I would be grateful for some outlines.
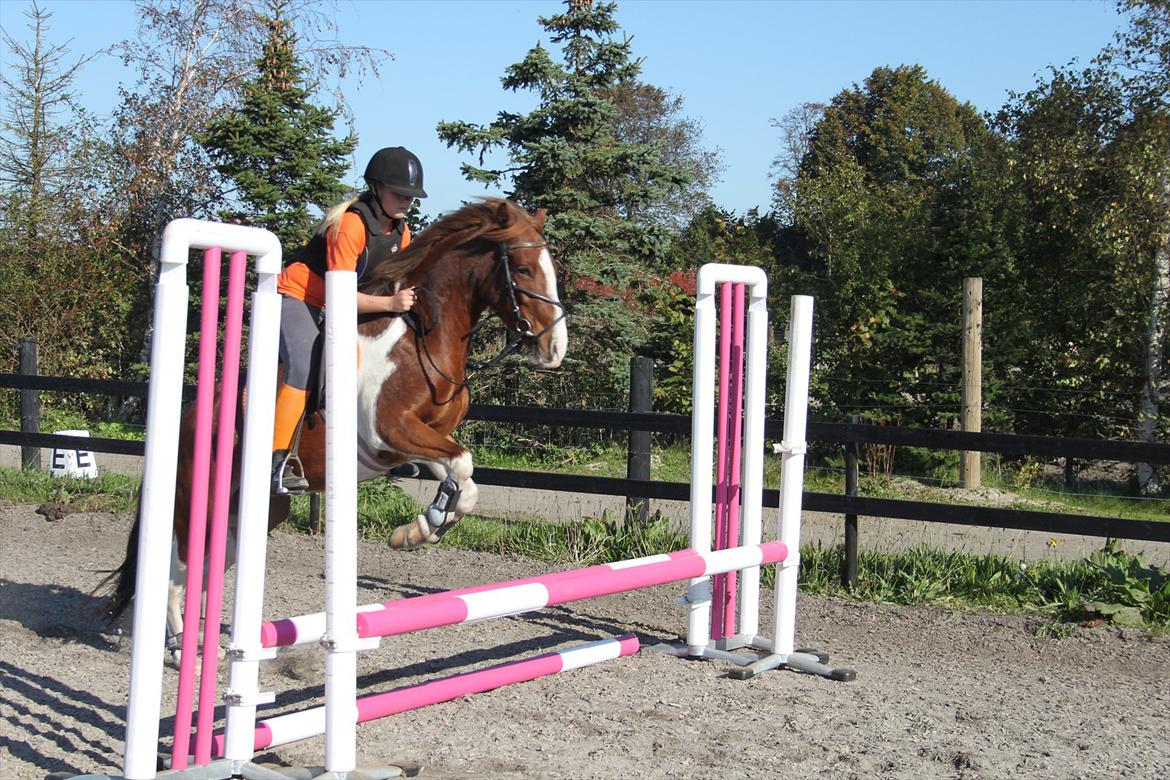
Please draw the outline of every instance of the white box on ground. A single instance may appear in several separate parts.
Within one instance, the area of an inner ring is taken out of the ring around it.
[[[49,469],[50,475],[57,477],[82,478],[93,479],[98,478],[98,470],[94,453],[88,450],[55,448],[52,452]],[[55,432],[59,435],[87,437],[91,434],[86,430],[64,430]]]

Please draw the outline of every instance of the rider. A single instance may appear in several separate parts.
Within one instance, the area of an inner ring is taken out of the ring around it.
[[[278,290],[282,294],[280,356],[286,375],[277,392],[273,444],[273,492],[279,494],[300,493],[309,487],[294,453],[293,439],[305,409],[310,383],[317,378],[322,346],[321,327],[325,293],[324,274],[330,270],[353,270],[365,278],[373,267],[390,258],[409,244],[411,235],[406,223],[406,213],[416,198],[425,198],[422,167],[418,157],[403,147],[387,147],[373,154],[363,174],[368,190],[331,208],[317,227],[309,243],[289,257],[292,261],[278,278]],[[359,314],[409,311],[415,303],[415,292],[412,286],[387,297],[357,292],[357,310]]]

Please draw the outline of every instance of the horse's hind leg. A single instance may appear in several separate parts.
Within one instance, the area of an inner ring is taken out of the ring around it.
[[[181,649],[183,630],[183,615],[187,566],[180,560],[177,540],[172,539],[170,574],[168,585],[166,650],[176,668],[181,660]]]
[[[187,571],[187,565],[180,560],[177,541],[173,539],[172,544],[170,574],[168,585],[166,647],[167,652],[176,667],[180,665],[182,654],[182,642],[184,631],[184,617]],[[235,534],[229,531],[226,544],[225,567],[225,581],[227,574],[226,568],[230,566],[235,557]],[[217,645],[217,656],[221,661],[226,657],[225,650]],[[197,621],[193,628],[201,638],[202,634],[202,625]],[[201,600],[205,609],[206,592]]]

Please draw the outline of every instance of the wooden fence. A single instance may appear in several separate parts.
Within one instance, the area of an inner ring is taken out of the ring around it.
[[[891,427],[857,423],[809,422],[807,433],[808,442],[841,445],[846,453],[846,491],[844,495],[805,491],[802,502],[805,510],[843,514],[846,518],[846,567],[842,574],[849,583],[856,580],[857,515],[865,516],[1170,543],[1170,522],[890,499],[859,496],[856,489],[857,446],[865,444],[903,445],[942,450],[972,451],[1056,458],[1170,464],[1170,445],[1088,439]],[[631,504],[643,499],[689,500],[690,486],[686,483],[647,480],[648,466],[640,457],[630,459],[626,479],[477,467],[475,477],[478,484],[626,497]],[[472,405],[466,419],[510,424],[598,428],[639,434],[660,433],[690,435],[690,416],[642,411],[622,412]],[[92,380],[0,373],[0,387],[32,394],[47,391],[146,397],[147,383]],[[46,434],[32,430],[18,431],[0,430],[0,443],[31,448],[78,448],[105,453],[143,455],[143,442]],[[782,420],[766,420],[765,437],[781,439]],[[778,490],[764,490],[764,506],[778,507]],[[631,440],[631,450],[649,455],[647,445]],[[644,399],[631,402],[631,408],[646,408]],[[186,387],[183,397],[194,399],[194,387]]]

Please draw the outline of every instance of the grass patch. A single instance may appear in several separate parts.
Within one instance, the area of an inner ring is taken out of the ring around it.
[[[800,583],[801,591],[874,602],[986,609],[1017,614],[1038,614],[1056,622],[1108,623],[1170,631],[1170,571],[1146,564],[1142,556],[1125,552],[1115,540],[1108,539],[1102,549],[1079,561],[1015,561],[999,555],[975,555],[920,547],[897,553],[858,552],[858,583],[853,589],[842,584],[840,577],[844,562],[844,547],[805,546],[802,550]]]
[[[101,473],[97,479],[76,479],[50,476],[47,470],[0,468],[0,498],[17,503],[39,503],[54,502],[71,504],[84,511],[105,511],[117,513],[134,510],[137,504],[140,480],[135,477],[114,473]]]

